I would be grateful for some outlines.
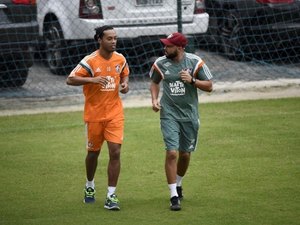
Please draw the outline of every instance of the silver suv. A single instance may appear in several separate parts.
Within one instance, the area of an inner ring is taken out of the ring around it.
[[[159,37],[165,36],[173,32],[177,31],[177,0],[130,0],[126,1],[118,0],[112,0],[108,1],[100,0],[38,0],[38,18],[40,39],[42,40],[41,45],[47,63],[51,71],[56,74],[65,74],[88,52],[92,51],[97,48],[96,44],[93,40],[94,28],[104,25],[111,25],[116,29],[118,36],[118,50],[124,54],[129,62],[132,71],[136,74],[143,74],[145,69],[153,58],[161,53],[161,46],[159,42]],[[208,26],[208,21],[209,17],[204,8],[204,0],[182,0],[182,32],[188,35],[196,35],[206,33]]]

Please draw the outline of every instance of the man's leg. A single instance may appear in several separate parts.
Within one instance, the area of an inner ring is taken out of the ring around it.
[[[180,150],[179,155],[177,166],[177,175],[178,175],[182,177],[186,174],[186,172],[189,166],[190,158],[190,154],[191,156],[190,152],[183,152],[181,151]]]
[[[171,184],[176,183],[176,179],[177,165],[176,166],[177,160],[177,151],[173,150],[166,150],[165,168],[165,171],[167,179],[168,184]]]
[[[116,194],[115,195],[116,187],[117,185],[120,172],[121,165],[120,158],[121,144],[119,144],[111,142],[107,142],[109,151],[109,159],[107,171],[108,177],[108,187],[107,196],[104,207],[107,209],[112,210],[120,210],[119,201]]]
[[[170,200],[171,202],[170,209],[176,211],[180,210],[181,208],[176,189],[176,183],[177,163],[177,151],[173,150],[167,150],[166,152],[165,167],[165,171],[169,188],[170,190],[170,195],[171,199]]]
[[[84,197],[84,203],[91,203],[95,202],[95,189],[94,178],[98,162],[98,158],[100,151],[88,151],[85,161],[86,167],[86,175],[87,179],[84,191],[85,196]]]
[[[86,176],[88,181],[92,181],[94,178],[95,173],[97,168],[98,161],[98,157],[100,153],[100,151],[88,151],[85,161],[86,167]]]
[[[177,187],[176,187],[178,195],[181,200],[183,199],[182,188],[182,180],[187,171],[188,167],[189,167],[190,157],[191,153],[189,152],[181,152],[180,150],[179,155],[179,156],[177,164],[177,172],[176,181]]]
[[[121,165],[120,158],[121,144],[114,143],[110,142],[107,142],[109,151],[109,161],[107,170],[108,178],[108,186],[116,187],[117,185],[118,180],[120,172]]]

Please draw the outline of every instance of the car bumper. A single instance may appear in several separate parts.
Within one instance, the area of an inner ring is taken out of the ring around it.
[[[33,52],[33,48],[37,44],[38,32],[38,22],[31,22],[29,23],[5,24],[0,24],[0,56],[6,59],[15,56],[12,58],[21,58],[25,63],[27,67],[31,67],[33,64],[33,60],[32,56]]]
[[[114,27],[118,35],[118,38],[134,38],[143,36],[164,35],[168,35],[171,33],[178,31],[178,26],[176,22],[169,22],[171,23],[157,24],[138,24],[130,25],[114,26],[114,24],[109,24]],[[81,19],[77,21],[73,21],[73,23],[78,23],[74,26],[80,29],[66,30],[64,32],[64,36],[66,40],[72,40],[75,36],[77,40],[78,39],[92,39],[94,34],[94,29],[100,26],[107,25],[105,21],[101,20],[85,19]],[[192,22],[184,22],[182,25],[182,32],[186,34],[201,34],[206,32],[208,27],[209,15],[205,13],[194,15]],[[80,30],[80,32],[77,31]]]
[[[36,43],[38,36],[38,23],[36,22],[31,22],[29,23],[7,24],[0,24],[0,49],[2,50],[8,48],[23,48],[23,46],[27,46]]]

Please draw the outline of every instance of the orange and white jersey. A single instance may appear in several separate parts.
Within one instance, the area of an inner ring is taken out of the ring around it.
[[[105,86],[98,84],[87,84],[83,86],[83,90],[85,98],[84,117],[85,122],[97,122],[106,121],[110,120],[115,117],[124,118],[123,109],[122,103],[119,94],[119,86],[121,77],[125,77],[129,75],[129,70],[128,65],[124,56],[120,53],[114,52],[112,56],[109,60],[105,59],[100,55],[98,50],[83,58],[80,62],[72,71],[69,76],[94,77],[101,76],[106,77],[108,82]]]

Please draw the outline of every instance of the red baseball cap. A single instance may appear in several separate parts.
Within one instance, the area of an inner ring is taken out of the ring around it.
[[[182,34],[178,32],[170,34],[167,38],[163,39],[160,39],[161,42],[165,45],[174,45],[180,47],[185,47],[187,45],[188,41],[186,37]]]

